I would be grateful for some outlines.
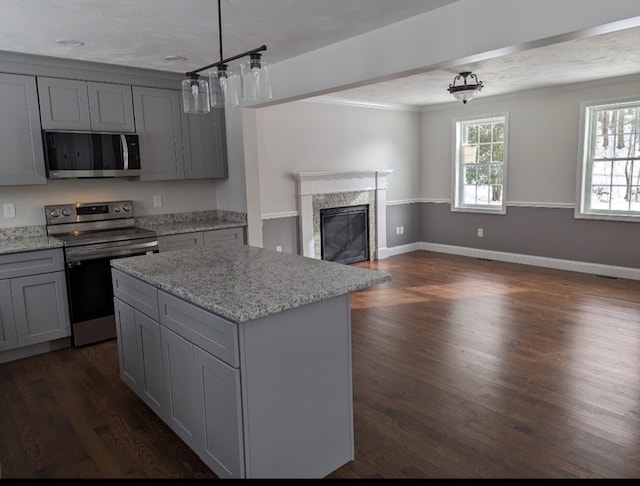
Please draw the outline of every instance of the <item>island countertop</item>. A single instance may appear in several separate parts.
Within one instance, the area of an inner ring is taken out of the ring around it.
[[[384,272],[367,269],[244,245],[229,244],[139,256],[115,259],[110,262],[112,267],[209,311],[237,323],[258,319],[290,309],[390,281],[391,275]]]

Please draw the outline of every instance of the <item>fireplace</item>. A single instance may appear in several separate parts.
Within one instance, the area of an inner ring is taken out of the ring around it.
[[[321,259],[346,264],[369,260],[369,230],[368,205],[320,209]]]
[[[322,259],[321,222],[320,212],[326,209],[367,206],[368,212],[367,219],[368,245],[368,260],[381,259],[381,253],[386,250],[386,202],[387,176],[392,172],[391,168],[379,170],[361,171],[301,172],[293,174],[297,181],[297,194],[300,228],[300,246],[302,255],[308,257]]]

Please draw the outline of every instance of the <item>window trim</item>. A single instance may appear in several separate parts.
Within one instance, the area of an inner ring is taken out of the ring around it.
[[[586,219],[619,221],[640,222],[640,213],[623,213],[611,211],[599,210],[586,210],[587,200],[591,187],[589,170],[584,170],[587,168],[590,151],[590,146],[591,133],[587,133],[587,129],[591,119],[591,108],[613,108],[631,103],[640,103],[640,97],[622,97],[618,98],[590,101],[584,101],[580,103],[578,155],[574,217],[576,219]]]
[[[509,124],[509,111],[490,114],[459,117],[452,118],[452,152],[453,156],[452,173],[452,187],[451,212],[459,212],[506,215],[507,209],[508,154]],[[487,205],[483,206],[479,205],[462,205],[460,202],[463,189],[460,187],[462,180],[460,157],[460,146],[459,142],[461,134],[461,128],[459,124],[472,121],[480,123],[484,121],[496,120],[498,118],[504,118],[504,136],[502,176],[503,181],[502,188],[502,203],[500,206],[494,205]]]

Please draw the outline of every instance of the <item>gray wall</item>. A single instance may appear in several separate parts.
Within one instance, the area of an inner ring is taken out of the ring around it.
[[[293,254],[300,254],[299,247],[299,228],[297,216],[279,218],[264,220],[262,224],[263,236],[263,248],[268,249],[275,250],[278,245],[282,246],[282,251]]]
[[[633,222],[618,222],[598,220],[575,219],[573,208],[508,207],[506,215],[493,215],[452,212],[449,204],[422,203],[420,214],[420,234],[419,241],[521,254],[635,268],[640,268],[640,224]],[[477,237],[477,228],[483,228],[484,238]]]
[[[408,203],[387,205],[387,248],[391,248],[414,243],[429,243],[567,260],[633,268],[640,268],[640,224],[633,222],[620,222],[574,218],[574,210],[570,208],[548,208],[508,206],[506,215],[493,215],[452,212],[448,203]],[[263,223],[264,248],[274,249],[280,244],[285,252],[299,254],[299,237],[298,216],[266,220]],[[404,234],[396,236],[396,226],[404,226]],[[483,228],[483,238],[477,236],[477,228]]]
[[[387,205],[386,215],[387,219],[387,247],[392,247],[404,245],[422,241],[421,238],[421,219],[422,204],[418,203],[409,203],[407,204],[399,204]],[[396,235],[396,228],[400,226],[404,228],[404,234]]]

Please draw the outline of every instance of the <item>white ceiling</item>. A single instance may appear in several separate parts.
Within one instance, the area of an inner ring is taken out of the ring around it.
[[[33,54],[184,73],[219,60],[217,5],[216,0],[0,0],[0,51]],[[454,101],[446,89],[457,72],[472,70],[485,85],[481,96],[497,95],[526,89],[640,73],[640,26],[631,29],[553,44],[471,64],[449,67],[332,94],[331,98],[418,106]],[[275,63],[443,6],[456,0],[222,0],[224,58],[267,44],[269,61]],[[55,42],[60,39],[79,40],[85,43],[80,47],[64,47]],[[188,60],[168,61],[166,56],[184,56]]]

